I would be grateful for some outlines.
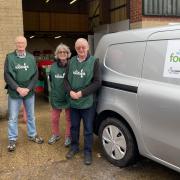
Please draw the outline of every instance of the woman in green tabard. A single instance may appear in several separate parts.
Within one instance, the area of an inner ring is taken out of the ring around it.
[[[60,139],[59,122],[59,118],[63,108],[65,110],[66,120],[65,144],[65,146],[69,146],[71,142],[70,131],[70,114],[69,103],[68,103],[66,94],[64,88],[64,80],[67,63],[69,58],[70,58],[71,54],[69,47],[64,44],[61,43],[56,49],[55,54],[56,61],[52,66],[50,72],[50,83],[51,85],[50,100],[52,108],[51,117],[52,135],[48,142],[49,144],[53,144]]]

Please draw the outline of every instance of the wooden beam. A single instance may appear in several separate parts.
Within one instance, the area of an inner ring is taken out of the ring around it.
[[[110,10],[109,12],[110,8],[110,0],[99,0],[100,6],[100,24],[106,24],[110,23]]]

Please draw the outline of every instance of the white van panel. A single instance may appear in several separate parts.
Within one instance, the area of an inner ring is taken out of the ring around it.
[[[142,131],[145,145],[152,156],[154,156],[162,160],[177,166],[180,166],[180,162],[178,158],[180,150],[180,140],[179,142],[180,133],[180,86],[172,85],[165,83],[161,83],[156,81],[146,80],[142,80],[139,86],[138,92],[139,100],[139,104],[141,120]]]
[[[96,51],[95,56],[100,59],[100,63],[102,67],[102,75],[103,81],[101,90],[99,94],[97,113],[100,114],[105,110],[110,110],[124,117],[130,126],[135,136],[140,154],[144,155],[169,167],[180,172],[180,159],[179,161],[180,143],[179,139],[180,135],[180,78],[176,77],[168,76],[164,72],[165,59],[169,64],[168,58],[175,57],[175,60],[180,62],[180,57],[177,56],[180,55],[180,47],[175,49],[169,56],[166,53],[171,44],[174,49],[175,46],[170,42],[180,40],[180,26],[167,26],[165,27],[127,31],[105,35],[101,40]],[[137,44],[133,49],[130,44]],[[170,56],[175,51],[175,56]],[[102,115],[97,123],[100,123]],[[107,158],[111,158],[110,154]],[[174,69],[177,69],[176,64]],[[177,75],[177,71],[174,71]]]
[[[145,55],[145,59],[143,67],[142,78],[147,79],[153,80],[161,82],[171,83],[172,84],[176,84],[180,85],[180,79],[164,77],[163,72],[164,72],[166,55],[168,42],[169,40],[162,40],[158,41],[148,41]],[[170,40],[172,42],[178,40]],[[179,40],[180,42],[180,39]]]
[[[168,40],[166,39],[172,39],[170,40],[180,38],[180,31],[179,27],[176,29],[175,29],[167,31],[168,30],[164,31],[163,30],[161,31],[155,32],[151,34],[151,36],[147,39],[150,40],[164,40],[162,39],[166,40],[164,39]]]
[[[167,40],[148,41],[146,49],[144,62],[142,75],[142,79],[139,85],[138,92],[140,112],[142,129],[143,136],[145,144],[150,154],[155,157],[159,159],[167,162],[176,166],[180,166],[180,162],[177,157],[179,156],[180,148],[180,143],[177,138],[180,137],[180,98],[180,79],[174,78],[168,78],[163,76],[165,62],[167,49],[168,39],[172,37],[173,38],[177,39],[177,36],[174,36],[175,31],[171,31],[171,33],[167,32],[157,33],[152,35],[149,39],[159,38],[154,35],[158,35],[162,39],[166,37]]]

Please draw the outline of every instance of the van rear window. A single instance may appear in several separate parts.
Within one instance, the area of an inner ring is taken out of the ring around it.
[[[143,60],[145,46],[145,42],[131,42],[133,43],[129,43],[117,44],[109,46],[109,47],[106,54],[105,61],[105,65],[110,69],[119,73],[131,76],[140,77],[141,75],[142,62]]]

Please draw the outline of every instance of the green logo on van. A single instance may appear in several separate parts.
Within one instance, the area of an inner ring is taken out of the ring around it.
[[[172,53],[171,52],[170,58],[170,62],[180,62],[180,51],[176,52],[176,54]]]

